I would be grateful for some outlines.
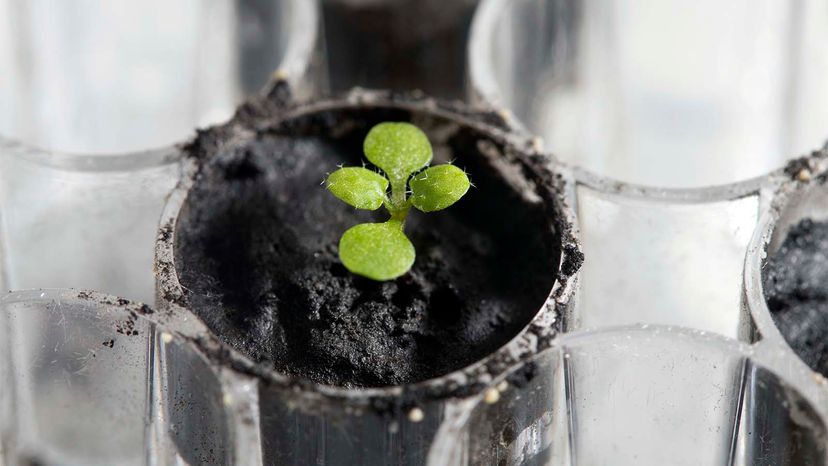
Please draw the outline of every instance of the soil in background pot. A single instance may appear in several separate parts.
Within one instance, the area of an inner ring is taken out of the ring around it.
[[[473,15],[477,0],[455,0],[445,1],[425,0],[363,1],[341,0],[327,0],[322,3],[330,84],[333,90],[344,90],[353,86],[399,90],[420,89],[433,96],[458,99],[465,97],[466,49]]]
[[[776,324],[783,336],[798,355],[808,366],[828,377],[828,222],[818,222],[807,218],[792,227],[779,249],[768,259],[764,272],[764,291],[767,303]]]
[[[418,382],[460,369],[495,351],[516,336],[543,307],[557,276],[561,248],[551,207],[536,194],[532,171],[481,153],[489,142],[484,135],[444,118],[394,109],[329,110],[290,120],[244,143],[209,154],[191,154],[201,158],[201,169],[181,211],[176,228],[176,268],[188,305],[221,339],[257,362],[269,364],[277,371],[331,385],[377,387]],[[468,171],[474,186],[464,198],[446,211],[428,214],[412,210],[405,229],[416,248],[417,258],[411,272],[391,282],[376,282],[350,274],[341,264],[336,253],[339,238],[346,229],[361,222],[386,220],[387,213],[358,211],[333,197],[320,183],[338,165],[362,164],[362,142],[370,127],[382,121],[411,121],[427,131],[435,150],[435,164],[451,160]]]

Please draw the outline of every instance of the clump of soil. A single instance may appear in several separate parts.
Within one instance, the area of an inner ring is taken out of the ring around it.
[[[188,305],[222,340],[259,362],[268,364],[278,371],[322,383],[344,386],[385,386],[417,382],[460,369],[489,354],[516,336],[542,308],[557,276],[560,242],[552,207],[535,193],[533,182],[512,163],[480,153],[487,143],[485,136],[446,119],[387,109],[362,109],[357,112],[327,111],[262,132],[248,141],[206,156],[176,225],[176,267]],[[362,140],[372,126],[382,121],[412,121],[426,131],[435,147],[435,164],[451,160],[468,171],[475,186],[461,201],[445,211],[428,214],[412,211],[405,229],[417,249],[417,258],[411,272],[394,281],[377,282],[352,275],[339,263],[337,243],[344,230],[360,222],[385,220],[388,214],[355,210],[334,198],[320,183],[338,164],[359,165],[362,161]]]
[[[814,370],[828,377],[828,222],[819,222],[806,218],[792,227],[779,249],[768,259],[764,272],[764,291],[767,303],[775,322],[781,333],[800,358]]]

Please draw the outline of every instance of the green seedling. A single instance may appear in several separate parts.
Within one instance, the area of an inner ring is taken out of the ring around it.
[[[347,230],[339,240],[339,259],[352,273],[379,281],[390,280],[406,273],[415,262],[415,248],[404,232],[405,221],[412,206],[424,212],[431,212],[445,209],[459,200],[469,189],[470,183],[465,171],[450,164],[427,167],[432,159],[432,147],[426,135],[417,127],[408,123],[383,122],[373,127],[364,140],[363,149],[366,158],[383,172],[379,173],[363,167],[343,167],[329,175],[326,180],[327,189],[339,199],[358,209],[375,210],[384,205],[390,215],[386,222],[359,224]]]

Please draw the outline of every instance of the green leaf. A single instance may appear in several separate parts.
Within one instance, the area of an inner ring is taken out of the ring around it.
[[[444,209],[455,203],[468,191],[470,184],[468,177],[464,171],[451,164],[430,167],[415,176],[409,183],[412,193],[411,199],[414,206],[425,213]]]
[[[399,222],[390,221],[383,223],[369,223],[356,225],[345,232],[339,242],[339,256],[345,267],[353,273],[378,281],[391,280],[407,272],[411,267],[415,259],[415,248],[403,232]]]
[[[368,160],[381,169],[393,180],[406,180],[410,174],[427,165],[432,160],[432,147],[424,132],[412,124],[401,122],[385,122],[374,126],[369,132],[364,141],[363,150]]]
[[[385,199],[388,186],[388,180],[380,174],[361,167],[344,167],[329,175],[326,181],[326,187],[338,198],[352,206],[360,209],[375,210],[380,207]]]

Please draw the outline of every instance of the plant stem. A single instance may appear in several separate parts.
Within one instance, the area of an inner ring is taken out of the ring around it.
[[[391,212],[391,219],[388,221],[399,223],[401,229],[403,229],[404,225],[409,209],[408,207],[403,210]]]
[[[391,179],[391,196],[386,203],[386,208],[391,215],[391,219],[388,221],[399,223],[400,228],[403,229],[406,218],[410,208],[410,203],[406,196],[406,179]]]
[[[391,179],[391,204],[394,210],[398,210],[404,208],[406,203],[406,179]]]
[[[386,222],[388,223],[396,226],[402,231],[404,230],[404,226],[405,218],[400,219],[393,216]]]

